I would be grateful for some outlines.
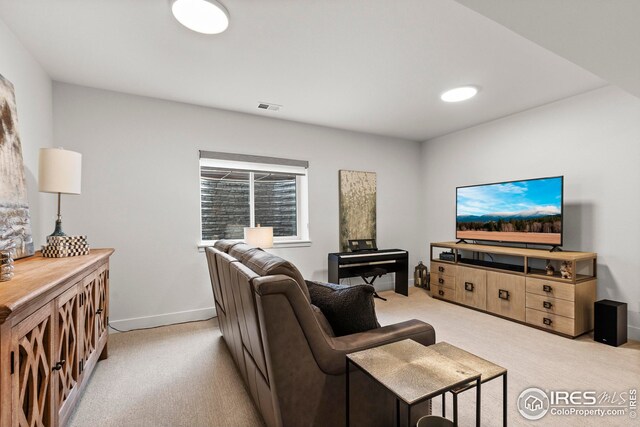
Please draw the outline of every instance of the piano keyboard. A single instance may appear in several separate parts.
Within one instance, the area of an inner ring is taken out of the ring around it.
[[[397,249],[386,249],[374,251],[332,253],[328,254],[328,281],[331,283],[340,283],[341,279],[353,277],[361,277],[375,270],[384,274],[394,273],[394,287],[396,292],[408,297],[408,261],[409,253],[405,250]]]
[[[360,266],[367,266],[385,264],[392,264],[396,263],[396,260],[387,260],[385,261],[376,261],[370,262],[356,263],[339,265],[339,268],[348,268]]]
[[[363,257],[373,257],[377,256],[396,255],[402,255],[406,254],[406,251],[391,251],[387,252],[372,252],[349,254],[341,254],[340,257],[342,259],[354,258]]]

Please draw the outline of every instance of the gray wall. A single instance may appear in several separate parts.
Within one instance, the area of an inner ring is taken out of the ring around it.
[[[32,227],[33,239],[37,250],[44,243],[46,235],[53,231],[55,218],[55,195],[38,192],[37,183],[39,148],[52,146],[53,140],[52,109],[52,83],[50,78],[4,23],[0,19],[0,73],[14,85],[18,118],[18,126],[22,146]]]
[[[54,83],[54,133],[56,143],[83,153],[83,193],[79,196],[69,196],[64,199],[66,231],[71,234],[87,234],[92,247],[114,247],[116,252],[112,260],[111,319],[120,327],[146,326],[204,317],[212,314],[212,295],[204,255],[196,249],[200,239],[198,149],[309,160],[310,247],[270,250],[296,264],[307,279],[327,280],[327,253],[338,251],[338,169],[348,169],[378,172],[378,241],[380,247],[409,249],[411,266],[417,263],[417,254],[426,243],[415,236],[419,221],[418,202],[420,196],[420,144],[411,142],[212,109],[65,84]]]
[[[455,186],[559,174],[565,175],[565,249],[597,251],[599,255],[599,297],[629,302],[630,336],[640,339],[640,287],[636,284],[640,265],[632,245],[640,236],[640,224],[636,219],[640,201],[640,100],[617,89],[608,87],[419,144],[380,137],[288,122],[56,83],[53,92],[54,117],[52,121],[51,80],[0,20],[0,72],[15,85],[35,244],[40,245],[52,227],[55,216],[54,196],[36,192],[38,148],[52,145],[52,126],[56,145],[84,153],[83,195],[62,197],[66,231],[71,234],[87,234],[93,247],[114,246],[111,318],[123,327],[146,326],[211,316],[211,292],[203,256],[196,247],[199,237],[198,149],[224,151],[310,160],[310,229],[313,246],[272,251],[295,262],[307,278],[326,279],[326,254],[338,249],[338,169],[352,169],[378,172],[378,235],[380,247],[402,247],[411,251],[411,266],[427,256],[427,242],[454,238]]]
[[[598,253],[598,297],[624,301],[629,304],[629,336],[640,340],[640,288],[639,284],[640,262],[635,246],[640,238],[640,222],[637,215],[640,209],[640,99],[613,87],[607,87],[425,142],[422,147],[422,191],[424,195],[422,209],[423,242],[451,240],[455,232],[455,186],[548,176],[565,175],[565,232],[565,250],[593,251]]]

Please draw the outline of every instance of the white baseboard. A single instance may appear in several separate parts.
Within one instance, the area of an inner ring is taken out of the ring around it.
[[[110,325],[122,331],[127,331],[135,329],[148,328],[192,321],[206,320],[217,315],[213,306],[208,308],[176,312],[149,316],[116,320],[110,319]],[[394,289],[394,281],[382,281],[376,284],[375,288],[379,291]],[[409,287],[413,287],[413,279],[409,279],[408,283]],[[118,333],[114,329],[110,329],[110,333]]]
[[[640,327],[630,326],[628,326],[628,339],[631,340],[640,341]]]
[[[122,331],[168,325],[192,321],[205,320],[217,315],[216,314],[214,307],[199,309],[141,317],[117,320],[110,320],[110,324],[114,327]],[[110,328],[110,333],[118,332]]]

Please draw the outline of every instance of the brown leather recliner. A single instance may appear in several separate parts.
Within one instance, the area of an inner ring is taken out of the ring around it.
[[[346,336],[336,337],[323,325],[327,323],[322,313],[311,305],[308,290],[302,276],[292,264],[280,258],[244,244],[219,241],[214,248],[207,248],[206,252],[220,327],[225,341],[252,397],[267,426],[345,426],[346,394],[345,382],[346,354],[409,338],[428,346],[435,342],[435,332],[432,326],[417,320],[412,320]],[[350,404],[351,426],[392,426],[395,422],[395,399],[390,393],[359,371],[351,368]],[[420,417],[430,412],[430,401],[412,408],[412,425]],[[407,411],[401,404],[401,412]]]

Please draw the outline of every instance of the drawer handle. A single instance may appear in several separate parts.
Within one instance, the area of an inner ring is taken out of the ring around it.
[[[553,305],[551,302],[545,301],[543,303],[543,307],[546,309],[551,309]]]
[[[543,323],[548,326],[549,326],[553,323],[552,320],[553,319],[548,318],[544,317],[546,318],[543,318]]]
[[[52,368],[53,371],[57,371],[62,369],[63,366],[66,361],[67,360],[63,359],[62,360],[56,363]]]
[[[438,269],[439,272],[444,272],[445,270],[446,269],[442,266],[439,266]]]
[[[552,292],[552,287],[549,285],[543,285],[543,291],[546,292]]]
[[[510,298],[510,295],[508,290],[499,289],[498,296],[500,299],[507,300],[507,302]]]
[[[101,309],[100,307],[98,310],[97,308],[96,314],[101,314],[103,311],[102,307]]]
[[[471,282],[465,282],[465,290],[471,292],[475,291],[474,290],[474,284]]]
[[[443,278],[439,278],[438,281],[440,284],[444,284],[445,280]]]
[[[444,296],[445,292],[443,290],[439,290],[438,293],[440,296]]]

